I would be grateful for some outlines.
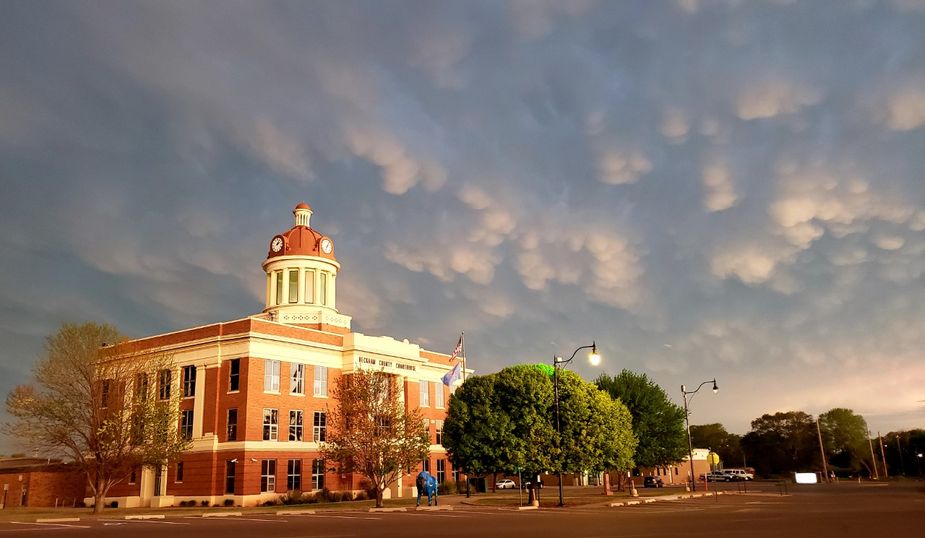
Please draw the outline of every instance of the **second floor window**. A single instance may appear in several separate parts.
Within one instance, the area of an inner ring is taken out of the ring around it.
[[[169,400],[171,393],[171,384],[172,372],[168,369],[164,369],[159,372],[158,377],[158,398],[161,400]]]
[[[231,360],[229,364],[229,391],[240,391],[240,363],[241,359],[237,358]]]
[[[442,382],[435,382],[434,385],[434,406],[438,408],[444,408],[444,386]]]
[[[265,359],[264,386],[264,392],[279,392],[280,388],[280,360]]]
[[[193,435],[193,410],[181,410],[181,434],[184,439],[191,439]]]
[[[427,407],[430,405],[429,390],[429,382],[422,380],[420,382],[420,407]]]
[[[237,437],[237,408],[228,409],[227,420],[227,441],[236,441]]]
[[[327,396],[327,391],[328,371],[327,367],[321,366],[316,366],[312,369],[314,370],[313,395],[316,396]]]
[[[313,442],[324,442],[326,439],[326,413],[316,411],[313,415]]]
[[[435,444],[442,445],[443,425],[443,421],[439,419],[436,423],[436,427],[435,434],[436,432],[435,440]]]
[[[289,416],[289,441],[303,441],[303,412],[300,410],[291,410]]]
[[[101,381],[100,392],[101,408],[106,408],[109,406],[109,402],[111,389],[111,380],[107,379]]]
[[[264,409],[263,412],[264,417],[263,422],[263,440],[270,440],[274,441],[278,440],[278,409]]]
[[[183,397],[192,397],[195,395],[196,377],[197,370],[195,366],[185,366],[183,369]]]
[[[304,378],[305,365],[303,364],[291,363],[291,368],[290,391],[293,394],[298,394],[305,395]]]

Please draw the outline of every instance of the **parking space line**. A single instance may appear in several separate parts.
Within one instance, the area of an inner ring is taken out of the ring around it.
[[[127,524],[141,523],[144,524],[156,524],[179,525],[188,525],[191,523],[181,522],[177,522],[160,520],[138,519],[117,520],[107,519],[98,519],[97,521],[109,522]]]
[[[26,525],[39,526],[47,530],[52,530],[58,528],[92,528],[87,525],[78,525],[59,523],[43,523],[21,522],[11,521],[10,524],[19,525]],[[41,530],[40,528],[35,530]],[[4,531],[10,531],[9,529]]]

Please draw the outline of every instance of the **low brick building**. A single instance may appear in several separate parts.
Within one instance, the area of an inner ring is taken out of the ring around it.
[[[74,506],[82,502],[86,488],[86,476],[73,465],[39,458],[2,458],[0,462],[0,508]]]

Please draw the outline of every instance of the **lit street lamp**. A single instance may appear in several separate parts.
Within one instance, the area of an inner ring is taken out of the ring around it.
[[[687,432],[689,447],[690,477],[691,477],[691,491],[695,491],[696,479],[695,480],[694,470],[692,448],[692,443],[690,431],[688,403],[689,405],[688,395],[690,395],[692,400],[694,394],[695,394],[706,384],[712,382],[713,386],[712,389],[714,394],[718,393],[718,388],[715,377],[713,380],[704,381],[694,391],[687,391],[685,385],[681,385],[682,396],[684,401],[685,417]]]
[[[596,348],[596,343],[592,341],[592,345],[579,347],[573,353],[569,359],[565,360],[555,355],[553,359],[554,373],[554,388],[555,398],[556,420],[557,438],[560,449],[562,445],[561,438],[561,432],[559,403],[558,376],[558,369],[569,363],[574,359],[578,352],[584,349],[592,349],[588,357],[589,361],[592,366],[596,366],[600,364],[601,357]],[[559,488],[559,502],[558,506],[564,506],[563,500],[562,467],[560,463],[558,472]]]

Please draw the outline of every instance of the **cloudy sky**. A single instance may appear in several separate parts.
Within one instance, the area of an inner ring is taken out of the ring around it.
[[[865,415],[874,431],[925,426],[925,29],[925,2],[918,0],[589,1],[69,2],[5,0],[0,31],[0,393],[26,380],[46,338],[63,321],[107,321],[134,337],[242,317],[261,310],[265,283],[261,267],[271,236],[292,226],[291,208],[303,199],[314,207],[313,227],[333,237],[341,264],[337,304],[360,332],[408,339],[447,353],[464,330],[471,367],[484,374],[515,363],[547,361],[596,339],[611,375],[625,367],[652,376],[680,403],[680,385],[718,378],[720,394],[697,394],[692,423],[720,422],[741,434],[764,412],[800,409],[814,414],[842,405]],[[590,380],[602,371],[577,363],[573,368]]]

